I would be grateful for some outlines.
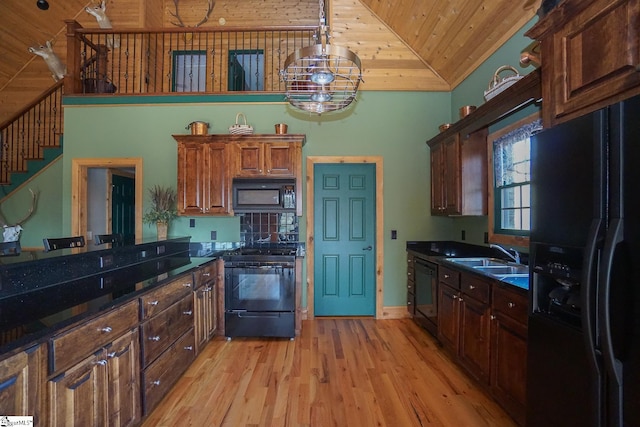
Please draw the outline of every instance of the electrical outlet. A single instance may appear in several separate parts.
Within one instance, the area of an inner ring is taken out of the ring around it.
[[[489,237],[488,232],[485,232],[484,235],[484,243],[489,243]]]
[[[113,255],[102,255],[104,256],[100,256],[99,261],[100,259],[100,267],[103,268],[107,268],[113,265]]]
[[[211,231],[211,240],[216,240],[217,238],[217,231]]]
[[[157,255],[161,255],[161,254],[165,253],[165,246],[163,245],[159,246],[157,246]]]
[[[195,226],[195,219],[193,218],[191,218],[189,222],[189,224],[190,228],[194,228]]]
[[[397,230],[391,230],[391,239],[393,240],[397,239]]]
[[[466,240],[466,232],[465,230],[461,230],[461,240],[464,241]]]

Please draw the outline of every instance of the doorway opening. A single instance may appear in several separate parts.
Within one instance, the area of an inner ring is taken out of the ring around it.
[[[315,165],[327,163],[331,164],[356,163],[375,164],[375,262],[376,266],[375,277],[375,287],[376,297],[375,318],[383,318],[383,296],[384,262],[383,258],[384,250],[384,238],[383,226],[384,222],[383,211],[384,202],[383,195],[383,158],[379,156],[308,156],[306,163],[307,186],[306,229],[307,254],[306,258],[307,270],[307,275],[309,283],[307,295],[307,317],[311,319],[315,318],[314,303],[314,260],[315,252],[314,243],[315,239],[314,232],[314,179]]]
[[[142,173],[143,175],[142,158],[94,158],[90,159],[72,159],[72,184],[71,198],[72,202],[71,211],[71,230],[74,235],[83,236],[90,241],[94,238],[87,233],[91,230],[89,224],[90,212],[90,192],[93,192],[90,177],[91,171],[106,169],[109,177],[107,181],[110,186],[113,181],[114,171],[125,171],[114,173],[118,175],[125,175],[133,179],[134,204],[133,209],[133,224],[127,228],[134,230],[134,236],[128,238],[129,242],[138,241],[142,238],[143,192]],[[105,215],[105,225],[107,229],[113,227],[113,221],[111,191],[106,189],[99,194],[104,194],[108,201],[103,207]]]

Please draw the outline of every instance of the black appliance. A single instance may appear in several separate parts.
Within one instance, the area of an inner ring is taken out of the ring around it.
[[[640,277],[640,197],[636,188],[640,180],[640,98],[636,97],[543,131],[531,138],[532,168],[531,189],[532,223],[530,252],[531,298],[528,335],[527,426],[640,426]]]
[[[416,257],[414,265],[415,267],[415,297],[416,301],[415,306],[414,320],[435,336],[437,333],[437,265],[422,259]]]
[[[233,205],[234,212],[238,213],[278,211],[279,212],[295,212],[296,208],[295,179],[277,178],[235,178],[232,183]]]
[[[225,263],[225,336],[229,339],[233,337],[295,337],[295,311],[296,307],[295,276],[295,259],[296,249],[288,247],[251,247],[238,250],[223,256]]]

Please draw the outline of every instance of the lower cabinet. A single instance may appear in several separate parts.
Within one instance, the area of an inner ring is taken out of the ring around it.
[[[526,381],[527,359],[527,297],[522,293],[516,292],[497,283],[494,287],[492,307],[491,338],[491,353],[492,357],[491,376],[491,390],[494,396],[520,425],[524,425],[526,409]]]
[[[196,352],[197,355],[210,339],[216,333],[218,325],[217,318],[217,294],[216,290],[217,276],[217,267],[215,262],[212,262],[195,273],[194,308],[194,313]]]
[[[140,421],[139,389],[138,332],[134,328],[107,346],[102,348],[62,373],[55,376],[48,381],[48,394],[49,402],[48,421],[51,426],[98,426],[102,425],[119,426],[134,426]]]
[[[528,305],[527,292],[495,280],[489,280],[473,274],[452,270],[444,266],[439,267],[438,313],[438,338],[443,346],[468,373],[482,384],[487,386],[490,393],[520,425],[524,425],[526,404],[527,327]]]
[[[43,387],[46,371],[46,346],[39,344],[0,361],[0,414],[5,415],[34,416],[34,425],[40,425],[44,392]]]

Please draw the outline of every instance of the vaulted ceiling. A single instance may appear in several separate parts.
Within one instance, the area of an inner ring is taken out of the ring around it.
[[[540,0],[325,0],[329,11],[327,16],[333,38],[331,43],[347,47],[358,54],[362,61],[364,70],[363,90],[449,91],[454,88],[534,16]],[[65,20],[74,19],[86,27],[98,27],[95,19],[83,10],[94,2],[86,0],[49,0],[50,8],[45,11],[36,8],[36,0],[1,0],[0,5],[0,123],[17,101],[24,102],[25,94],[43,92],[53,81],[43,62],[28,52],[27,47],[53,39],[59,56],[65,53]],[[318,25],[319,0],[216,0],[211,16],[204,26]],[[182,19],[189,25],[197,23],[206,11],[206,0],[107,0],[107,12],[115,28],[170,27],[175,20],[172,15],[178,2]]]

